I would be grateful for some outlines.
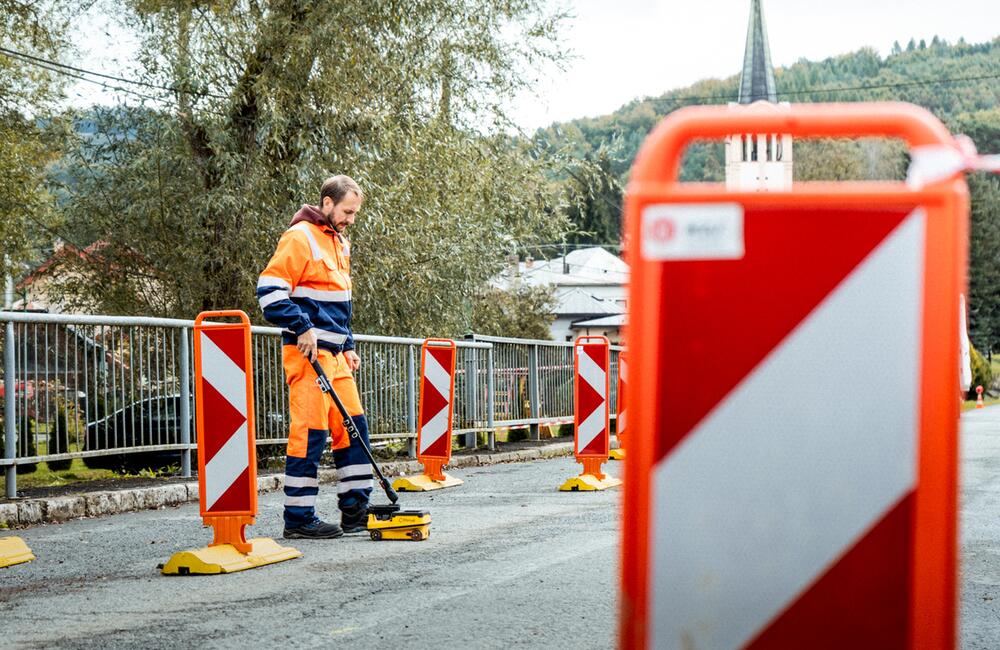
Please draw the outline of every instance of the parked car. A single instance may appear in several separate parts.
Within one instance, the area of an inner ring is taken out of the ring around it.
[[[151,397],[135,402],[101,419],[87,424],[85,450],[126,449],[141,446],[181,444],[180,395]],[[150,451],[84,457],[84,463],[91,468],[109,469],[133,473],[146,469],[161,470],[181,463],[181,450],[154,450]],[[190,441],[196,442],[196,433],[194,421],[194,409],[192,404],[190,427]]]

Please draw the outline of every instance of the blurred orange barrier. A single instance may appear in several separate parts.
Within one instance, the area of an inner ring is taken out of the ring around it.
[[[817,647],[950,648],[956,644],[957,434],[958,324],[954,314],[964,282],[968,225],[968,192],[958,172],[913,174],[908,182],[800,183],[784,192],[729,193],[722,184],[680,184],[677,179],[682,153],[691,141],[736,133],[789,134],[798,137],[896,137],[907,141],[927,172],[941,153],[959,145],[928,111],[906,104],[815,105],[683,108],[664,119],[647,139],[636,160],[626,194],[626,239],[631,269],[627,349],[644,351],[632,360],[623,534],[620,636],[622,648],[712,647],[793,648]]]

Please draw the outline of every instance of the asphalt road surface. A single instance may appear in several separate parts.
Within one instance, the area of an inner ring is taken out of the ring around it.
[[[961,523],[962,556],[961,591],[962,608],[961,627],[961,646],[968,650],[995,650],[1000,647],[1000,406],[966,412],[962,420],[962,463],[961,472],[962,490]]]
[[[289,540],[304,557],[227,576],[162,577],[155,567],[176,551],[204,546],[212,539],[209,531],[201,528],[196,505],[44,526],[18,531],[39,558],[35,562],[0,570],[0,647],[51,648],[268,648],[311,647],[384,648],[609,648],[615,646],[621,488],[595,493],[559,493],[556,486],[580,469],[570,458],[484,467],[452,472],[467,482],[462,486],[432,493],[401,494],[403,506],[430,509],[433,520],[428,541],[373,542],[363,535],[320,541]],[[247,535],[280,537],[280,494],[261,495],[258,522]],[[336,517],[336,498],[333,486],[321,486],[319,514]]]
[[[579,468],[569,458],[455,471],[467,484],[435,493],[401,495],[405,506],[432,510],[431,538],[424,542],[374,542],[360,536],[327,541],[294,541],[304,558],[226,576],[162,577],[155,568],[175,551],[205,545],[211,534],[201,528],[195,505],[19,530],[39,558],[34,562],[0,571],[0,647],[133,648],[243,647],[468,648],[609,648],[615,646],[619,531],[620,489],[597,493],[558,493],[555,487]],[[1000,406],[966,413],[962,420],[961,591],[961,647],[970,650],[1000,649]],[[261,514],[253,535],[280,537],[280,493],[261,496]],[[336,515],[334,489],[323,485],[320,497],[320,514]]]

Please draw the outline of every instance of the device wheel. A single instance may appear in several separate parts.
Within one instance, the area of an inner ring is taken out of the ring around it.
[[[374,530],[370,531],[370,536],[373,541],[378,541],[382,539],[382,532],[379,530]]]
[[[414,541],[419,541],[424,538],[421,532],[422,531],[414,529],[416,530],[411,530],[408,534],[410,538]]]

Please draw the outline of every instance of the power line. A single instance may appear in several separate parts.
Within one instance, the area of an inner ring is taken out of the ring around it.
[[[140,80],[136,80],[94,71],[72,66],[7,48],[0,47],[0,52],[8,56],[18,58],[24,62],[48,69],[54,72],[61,73],[95,83],[99,82],[83,78],[77,75],[89,75],[123,83],[131,84],[153,89],[184,94],[221,99],[228,99],[226,96],[205,91],[195,91],[157,84]],[[115,87],[110,87],[115,89],[129,91]]]
[[[93,80],[83,78],[77,75],[89,75],[123,83],[176,93],[227,100],[227,96],[206,91],[195,91],[138,80],[72,66],[7,48],[0,47],[0,53],[15,57],[27,63],[45,67],[51,71],[64,74],[93,83],[100,83]],[[778,97],[784,97],[899,88],[999,79],[1000,73],[995,74],[925,79],[901,82],[778,92]],[[738,99],[738,95],[687,95],[673,98],[665,98],[669,103],[683,103],[701,101],[732,101]],[[108,88],[128,92],[135,92],[119,87],[101,84]]]
[[[100,86],[105,89],[114,90],[130,94],[153,101],[160,102],[168,101],[160,97],[155,97],[132,89],[114,85],[101,81],[93,79],[65,70],[49,66],[43,63],[24,61],[40,68],[62,75]]]
[[[793,91],[777,92],[778,97],[810,95],[820,93],[826,94],[856,91],[885,89],[955,83],[996,79],[1000,78],[1000,72],[995,74],[945,78],[923,79],[906,82],[901,82],[843,87],[825,88]],[[681,103],[701,101],[733,101],[738,100],[738,95],[688,95],[674,98],[665,98],[666,101],[673,103]]]

